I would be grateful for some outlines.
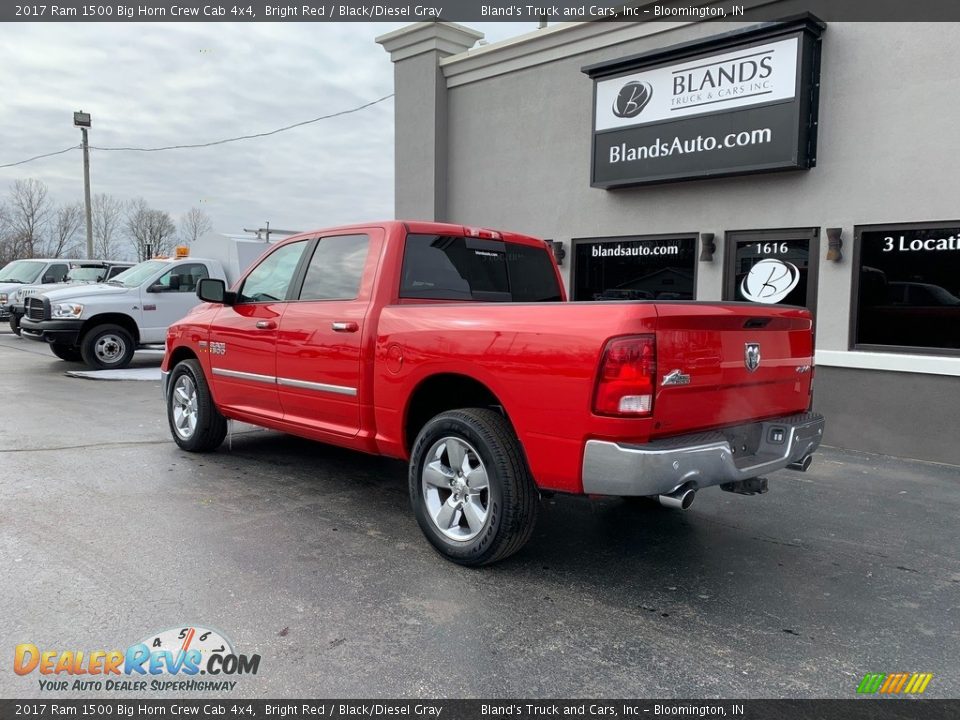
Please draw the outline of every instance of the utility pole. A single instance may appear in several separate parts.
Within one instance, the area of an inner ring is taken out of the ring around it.
[[[82,138],[83,164],[84,176],[85,211],[86,229],[86,254],[88,259],[92,259],[94,254],[93,245],[92,222],[92,213],[90,183],[89,155],[88,138],[88,130],[91,126],[91,117],[89,113],[84,113],[82,110],[74,113],[74,126],[81,128]]]
[[[283,235],[288,236],[298,234],[302,231],[284,230],[271,228],[269,221],[266,221],[266,227],[262,227],[257,229],[242,228],[244,232],[255,233],[258,240],[262,239],[269,244],[271,234]]]

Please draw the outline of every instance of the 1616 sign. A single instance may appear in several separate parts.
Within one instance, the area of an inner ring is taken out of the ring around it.
[[[594,79],[592,186],[609,188],[658,182],[811,167],[815,164],[817,102],[821,22],[809,17],[800,20],[764,25],[697,42],[585,67],[584,72]]]

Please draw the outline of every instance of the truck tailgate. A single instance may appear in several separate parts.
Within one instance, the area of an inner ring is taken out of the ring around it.
[[[806,411],[810,402],[813,360],[812,320],[808,311],[802,308],[734,303],[712,305],[662,304],[657,303],[657,388],[654,406],[653,437],[732,425]]]

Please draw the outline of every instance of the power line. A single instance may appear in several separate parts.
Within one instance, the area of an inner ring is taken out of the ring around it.
[[[155,152],[178,149],[192,149],[208,147],[244,140],[266,137],[324,120],[355,113],[385,101],[393,97],[395,93],[391,93],[375,100],[353,108],[317,117],[265,132],[235,137],[204,143],[175,145],[158,147],[102,147],[90,145],[91,149],[103,151],[120,151]],[[0,164],[0,169],[12,167],[29,163],[44,158],[62,154],[80,148],[78,144],[59,151],[39,155],[23,160],[6,164]]]
[[[393,97],[392,93],[375,100],[354,108],[333,113],[279,128],[271,131],[235,137],[204,143],[176,145],[148,148],[138,147],[109,147],[89,146],[93,149],[104,151],[123,151],[154,152],[178,149],[191,149],[209,147],[244,140],[270,136],[319,121],[358,112]]]
[[[79,145],[75,145],[59,151],[44,154],[35,156],[21,161],[0,165],[0,168],[6,168],[21,165],[40,159],[57,155],[63,154],[72,150],[77,149],[81,146]]]

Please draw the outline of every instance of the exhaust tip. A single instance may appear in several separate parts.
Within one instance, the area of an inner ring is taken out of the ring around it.
[[[812,454],[810,454],[805,456],[798,461],[787,465],[787,468],[796,471],[804,472],[808,469],[812,462]]]
[[[662,506],[675,509],[686,510],[691,506],[695,498],[696,492],[693,488],[682,489],[669,494],[664,494],[658,495],[658,501]]]

